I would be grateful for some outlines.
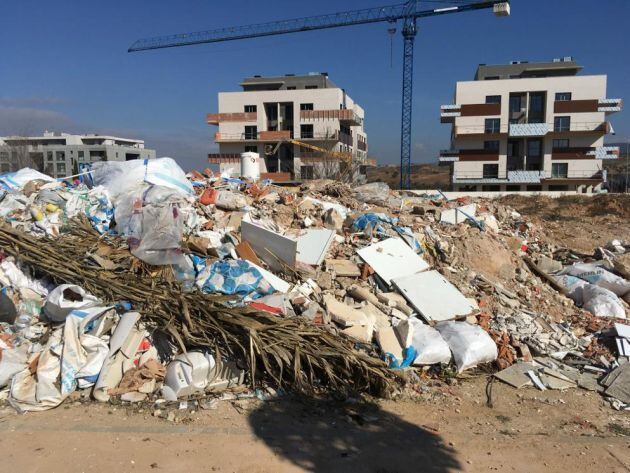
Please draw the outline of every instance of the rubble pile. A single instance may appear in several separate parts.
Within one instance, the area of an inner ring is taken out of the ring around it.
[[[254,182],[214,175],[211,171],[185,173],[169,157],[160,160],[98,163],[78,181],[57,181],[28,169],[0,177],[0,228],[0,389],[10,404],[20,411],[49,409],[60,404],[75,391],[87,392],[97,401],[168,402],[251,388],[263,398],[288,390],[315,393],[336,392],[390,395],[451,365],[458,373],[493,362],[497,377],[516,387],[533,385],[541,389],[585,388],[600,391],[619,410],[629,406],[627,366],[630,350],[625,320],[630,300],[630,278],[623,258],[630,253],[629,242],[615,241],[587,256],[546,243],[544,231],[507,206],[494,201],[463,199],[450,201],[443,196],[393,192],[382,182],[352,188],[336,181],[312,181],[299,187],[280,187],[268,181]]]

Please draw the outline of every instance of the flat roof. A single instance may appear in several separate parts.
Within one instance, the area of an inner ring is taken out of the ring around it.
[[[575,75],[584,68],[573,59],[565,58],[565,59],[543,62],[539,62],[515,61],[509,64],[490,65],[482,64],[478,66],[475,76],[475,80],[489,80],[531,77],[570,76]]]

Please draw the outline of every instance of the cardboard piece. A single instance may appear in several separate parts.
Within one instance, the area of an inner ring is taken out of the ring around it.
[[[240,258],[248,261],[258,266],[262,265],[259,259],[249,243],[245,241],[240,242],[235,248],[237,254]]]
[[[407,276],[428,269],[429,265],[419,256],[400,238],[390,238],[356,251],[362,259],[371,266],[374,270],[387,284],[391,284],[392,279]]]
[[[470,314],[475,309],[472,303],[454,286],[437,271],[433,270],[393,279],[393,283],[409,302],[422,316],[427,322],[438,321],[447,321]]]

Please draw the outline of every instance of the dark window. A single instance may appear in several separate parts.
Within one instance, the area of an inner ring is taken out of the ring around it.
[[[500,141],[498,140],[493,140],[489,141],[484,141],[484,150],[493,151],[499,151],[499,147]]]
[[[483,177],[484,179],[489,178],[498,178],[498,173],[499,165],[497,164],[484,164],[483,167]]]
[[[555,94],[555,101],[568,101],[572,100],[572,94],[569,92],[561,92]]]
[[[53,152],[51,151],[47,151],[47,161],[53,161]]]
[[[245,105],[244,108],[244,112],[247,113],[252,113],[257,112],[257,106],[255,105]]]
[[[313,125],[311,124],[303,124],[301,125],[300,126],[300,130],[301,138],[312,138],[314,137],[313,130]]]
[[[542,155],[542,144],[541,140],[535,139],[530,139],[527,143],[527,154],[528,158],[533,157],[541,157]]]
[[[553,149],[564,149],[569,148],[569,139],[554,139],[553,142]]]
[[[247,139],[257,139],[257,126],[245,126],[244,134],[244,138]]]
[[[303,111],[310,111],[314,110],[314,106],[313,103],[304,103],[300,104],[300,110]]]
[[[497,80],[501,77],[497,76],[488,76],[483,80]]]
[[[567,178],[568,176],[568,163],[552,163],[552,178]]]
[[[551,191],[567,191],[569,190],[569,186],[567,185],[549,185],[548,190]]]
[[[305,86],[305,89],[318,89],[318,86],[316,85],[309,85]]]
[[[540,185],[527,185],[526,188],[527,191],[542,191],[542,186]]]
[[[257,153],[258,151],[258,147],[255,145],[246,145],[244,149],[245,152],[252,152]]]
[[[78,156],[79,158],[83,158],[84,156],[84,151],[78,151]]]
[[[520,191],[520,186],[518,185],[507,185],[506,187],[506,191],[511,192],[516,192]]]
[[[304,179],[314,179],[314,167],[311,165],[302,165],[300,169],[301,178]]]
[[[296,90],[296,86],[288,86],[287,85],[286,90]]]
[[[501,102],[501,96],[499,95],[489,95],[491,96],[486,96],[485,101],[486,104],[500,104]]]
[[[498,185],[483,185],[482,187],[482,191],[485,192],[496,192],[500,191],[500,186]]]
[[[485,133],[499,133],[500,129],[500,119],[496,118],[487,118],[489,119],[485,119]]]
[[[530,96],[529,102],[528,123],[543,123],[544,121],[545,108],[544,105],[545,97],[545,93],[531,93]]]
[[[558,117],[554,117],[554,131],[557,132],[565,132],[570,131],[570,116],[562,116]]]

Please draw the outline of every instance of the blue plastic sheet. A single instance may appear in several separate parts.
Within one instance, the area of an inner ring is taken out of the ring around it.
[[[204,293],[220,293],[228,295],[237,295],[244,301],[248,301],[256,299],[272,294],[274,290],[270,284],[265,280],[259,270],[245,260],[227,260],[223,261],[217,261],[201,270],[197,277],[196,283]]]
[[[352,225],[353,231],[362,232],[370,237],[375,236],[384,238],[389,237],[388,233],[388,229],[392,229],[417,253],[422,253],[422,247],[415,237],[411,229],[407,227],[398,226],[398,219],[382,213],[366,213],[355,219]]]

